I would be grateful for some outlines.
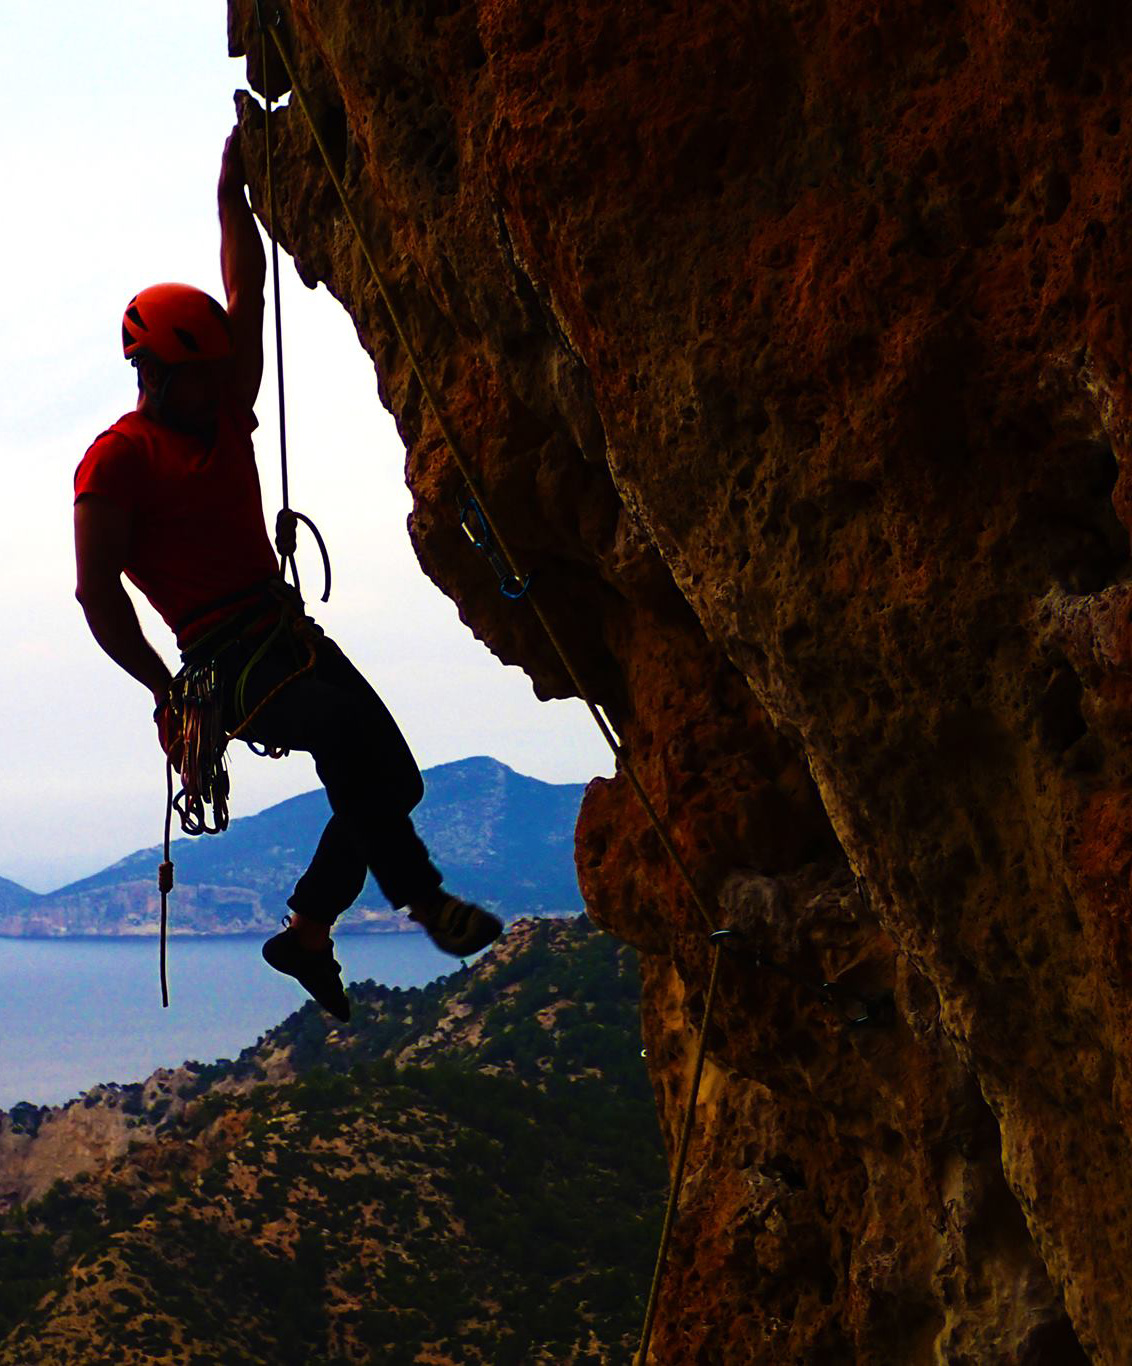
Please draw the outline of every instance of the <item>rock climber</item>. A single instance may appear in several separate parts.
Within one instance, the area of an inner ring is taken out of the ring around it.
[[[273,969],[293,977],[327,1010],[344,1021],[350,1013],[329,929],[362,891],[369,870],[394,908],[404,908],[443,952],[465,957],[492,942],[502,930],[499,918],[446,892],[409,815],[424,793],[419,769],[395,722],[371,686],[304,612],[298,595],[284,582],[266,529],[252,440],[255,401],[262,377],[265,254],[245,192],[246,177],[237,128],[224,145],[218,188],[222,277],[227,307],[191,285],[161,284],[142,290],[127,306],[122,325],[123,350],[138,372],[138,404],[93,442],[76,470],[74,509],[78,599],[98,646],[153,694],[160,742],[175,762],[179,738],[170,700],[176,679],[143,633],[121,576],[136,585],[174,632],[185,666],[214,665],[223,727],[268,750],[306,750],[312,755],[332,811],[310,864],[293,889],[284,930],[263,944],[263,957]],[[295,514],[284,511],[276,523],[276,547],[284,558],[294,552]]]

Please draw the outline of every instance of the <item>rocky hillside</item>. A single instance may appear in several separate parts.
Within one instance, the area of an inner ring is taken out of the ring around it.
[[[0,1362],[15,1366],[176,1361],[186,1366],[381,1363],[577,1364],[630,1358],[662,1210],[665,1174],[651,1091],[639,1054],[636,956],[579,919],[519,923],[471,970],[409,992],[365,985],[353,988],[354,1018],[343,1027],[310,1004],[232,1062],[161,1072],[139,1087],[99,1088],[62,1110],[21,1109],[0,1120],[0,1184],[9,1189],[9,1208],[0,1231]],[[89,1144],[87,1170],[52,1179],[61,1137],[101,1133],[101,1149]]]
[[[576,913],[583,909],[573,859],[573,831],[584,788],[579,784],[550,784],[518,774],[492,758],[479,757],[433,767],[425,772],[426,793],[414,819],[452,891],[491,907],[507,919],[525,915]],[[324,793],[320,790],[287,800],[250,817],[236,819],[220,838],[176,839],[172,849],[176,870],[176,893],[170,903],[172,935],[254,933],[274,928],[296,881],[308,863],[330,812]],[[136,852],[92,876],[40,896],[0,879],[0,936],[152,935],[157,932],[160,911],[155,871],[162,855],[154,848]],[[415,931],[402,913],[391,910],[371,879],[342,925],[342,932]]]
[[[1130,1140],[1132,830],[1129,307],[1124,285],[1132,265],[1132,10],[1122,1],[669,0],[653,6],[464,0],[377,7],[362,25],[344,0],[289,0],[281,20],[320,129],[453,428],[585,686],[604,707],[714,911],[794,978],[766,972],[754,954],[728,959],[655,1362],[1126,1361],[1132,1327]],[[464,486],[381,303],[298,106],[279,115],[279,235],[307,283],[324,282],[350,312],[405,440],[419,558],[479,636],[550,696],[574,691],[529,609],[505,602],[452,515]],[[621,777],[589,788],[576,840],[590,914],[645,952],[645,1035],[670,1143],[687,1097],[687,1060],[709,973],[705,929]],[[893,1027],[850,1031],[801,982],[829,980],[895,994]],[[277,62],[261,71],[251,0],[230,0],[230,43],[256,88],[287,86]],[[262,164],[262,114],[247,100],[241,111],[248,165]]]

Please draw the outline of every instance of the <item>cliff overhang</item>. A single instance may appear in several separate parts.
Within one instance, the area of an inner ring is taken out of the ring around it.
[[[454,0],[376,7],[363,25],[341,0],[294,0],[282,9],[289,50],[416,346],[475,462],[476,474],[587,687],[606,711],[704,892],[790,980],[739,956],[727,963],[653,1359],[660,1361],[1123,1361],[1129,1332],[1128,1084],[1132,819],[1128,302],[1132,20],[1125,6],[1052,0],[884,5],[854,1],[542,6]],[[323,281],[351,313],[405,442],[417,555],[478,636],[553,697],[574,689],[530,612],[504,602],[452,515],[463,489],[297,108],[279,114],[279,237],[308,283]],[[678,1126],[710,957],[697,914],[622,778],[591,785],[577,834],[578,866],[591,917],[642,950],[647,1050],[666,1131]],[[804,984],[828,981],[895,1000],[892,1026],[856,1029]],[[250,84],[284,91],[277,65],[261,71],[251,0],[230,0],[230,50],[248,54]],[[241,116],[248,147],[262,148],[262,116],[249,100]]]

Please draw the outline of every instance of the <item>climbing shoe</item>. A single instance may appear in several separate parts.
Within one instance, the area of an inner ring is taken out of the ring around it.
[[[434,904],[409,910],[409,918],[422,926],[432,941],[441,951],[459,957],[466,957],[484,948],[495,940],[502,931],[502,923],[497,917],[478,906],[442,892]]]
[[[263,959],[276,971],[294,977],[307,992],[327,1011],[343,1022],[350,1019],[350,1006],[342,985],[341,969],[333,954],[333,940],[324,950],[312,951],[301,948],[295,931],[289,927],[264,943],[262,950]]]

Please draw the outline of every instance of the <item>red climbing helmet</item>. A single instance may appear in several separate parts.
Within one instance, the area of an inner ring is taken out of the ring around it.
[[[221,359],[231,355],[232,345],[229,317],[224,307],[208,294],[192,286],[176,283],[162,283],[143,289],[130,302],[123,315],[122,336],[124,355],[131,360],[143,352],[167,364],[179,364],[196,360]]]

